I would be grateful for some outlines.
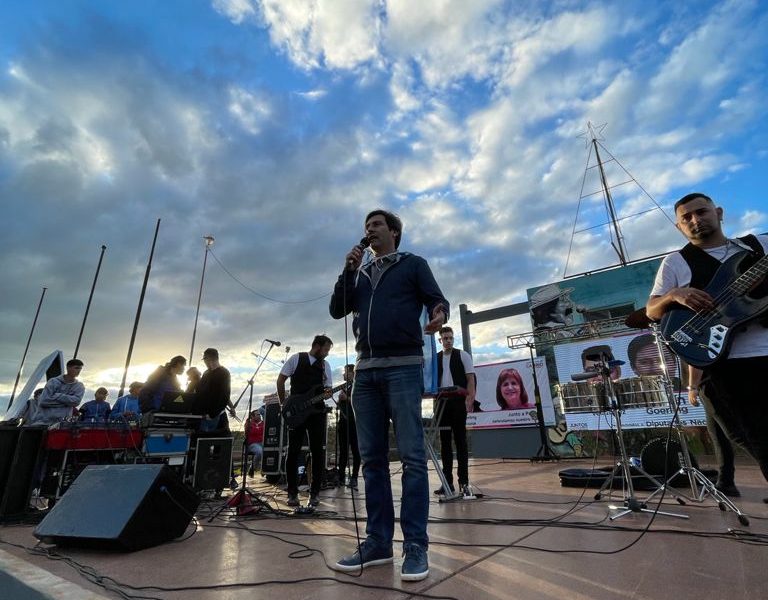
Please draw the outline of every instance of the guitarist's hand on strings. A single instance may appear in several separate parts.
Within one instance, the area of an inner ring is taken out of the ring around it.
[[[714,308],[713,300],[709,294],[704,291],[695,288],[687,287],[672,288],[668,293],[670,300],[696,311]]]

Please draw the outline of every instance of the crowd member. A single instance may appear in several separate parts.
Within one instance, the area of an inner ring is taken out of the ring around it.
[[[50,425],[72,416],[73,410],[81,403],[85,390],[84,386],[77,378],[81,372],[84,365],[80,359],[71,359],[66,364],[66,373],[48,380],[39,398],[37,405],[29,420],[30,425]]]
[[[456,451],[458,485],[465,496],[471,496],[468,473],[468,449],[466,429],[467,414],[473,412],[476,392],[475,374],[471,355],[461,349],[454,349],[454,335],[451,327],[444,326],[439,329],[439,337],[443,350],[437,354],[437,363],[439,388],[458,387],[458,393],[449,393],[441,392],[441,401],[443,405],[440,427],[441,459],[443,473],[451,491],[455,491],[453,483],[453,459],[452,438],[455,443]],[[434,493],[446,494],[442,486]]]
[[[248,476],[253,477],[258,464],[260,466],[263,454],[264,424],[259,410],[253,410],[246,421],[244,428],[248,453],[251,457],[251,465],[248,471]]]
[[[307,416],[304,422],[289,429],[289,443],[286,464],[286,475],[288,486],[288,506],[298,506],[298,458],[306,436],[308,435],[312,467],[309,506],[314,507],[319,504],[319,495],[325,464],[323,447],[325,437],[326,413],[316,412]],[[308,352],[294,353],[284,364],[278,376],[276,383],[277,392],[281,405],[285,405],[286,399],[285,382],[290,378],[290,387],[291,395],[313,393],[322,388],[329,390],[332,386],[332,374],[330,366],[326,360],[332,346],[332,340],[324,335],[316,335]]]
[[[362,266],[363,248],[357,245],[346,255],[344,268],[335,285],[329,308],[331,316],[338,319],[351,312],[356,340],[357,358],[352,397],[362,461],[367,515],[366,538],[355,553],[339,560],[334,567],[342,571],[353,571],[369,566],[393,562],[394,511],[388,456],[389,422],[393,422],[402,468],[402,500],[400,514],[405,559],[401,571],[403,581],[421,580],[428,576],[428,534],[429,490],[421,406],[423,388],[423,341],[421,317],[426,307],[429,320],[423,332],[435,334],[448,318],[448,304],[424,259],[411,253],[397,251],[402,239],[402,222],[395,214],[383,210],[374,210],[365,217],[365,233],[374,259]]]
[[[85,403],[79,408],[80,421],[97,424],[105,424],[110,416],[111,408],[106,400],[108,396],[108,391],[105,387],[100,387],[95,391],[94,399]]]
[[[119,419],[123,418],[129,420],[138,420],[141,416],[141,412],[139,398],[143,383],[138,381],[134,381],[129,386],[129,393],[117,399],[110,414],[110,419]]]
[[[170,392],[179,392],[181,389],[177,377],[183,373],[186,365],[186,358],[182,356],[177,355],[164,365],[158,367],[150,376],[144,384],[140,393],[140,408],[143,413],[157,410],[161,404],[165,393]]]
[[[658,271],[646,308],[648,318],[659,320],[670,310],[683,306],[693,311],[712,310],[715,304],[711,295],[705,291],[722,263],[738,253],[745,252],[753,262],[764,255],[768,249],[768,235],[728,238],[722,230],[723,209],[716,206],[712,199],[701,193],[691,193],[678,200],[674,206],[677,227],[690,242],[679,251],[671,253],[664,258]],[[768,367],[768,317],[755,314],[753,319],[743,327],[735,328],[730,349],[726,357],[703,369],[701,373],[689,371],[691,388],[698,393],[713,418],[731,441],[741,445],[756,459],[765,478],[768,479],[768,416],[764,404],[764,394],[755,391],[762,389],[762,378]],[[758,297],[765,295],[768,285],[764,279],[751,293]],[[728,473],[721,473],[718,483],[720,488],[733,483],[726,480]]]
[[[361,461],[358,443],[357,431],[351,399],[352,393],[352,385],[354,377],[354,364],[347,364],[344,370],[344,380],[347,384],[340,392],[337,403],[338,419],[337,431],[338,451],[338,458],[337,463],[339,474],[339,485],[347,485],[352,489],[358,489],[358,478]],[[352,454],[352,469],[348,479],[345,479],[350,449]]]

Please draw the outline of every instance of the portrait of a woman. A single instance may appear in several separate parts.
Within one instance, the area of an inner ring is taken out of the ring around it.
[[[521,377],[519,373],[516,369],[510,368],[501,371],[498,376],[496,388],[496,396],[497,402],[501,410],[508,410],[522,408],[529,408],[531,405]]]

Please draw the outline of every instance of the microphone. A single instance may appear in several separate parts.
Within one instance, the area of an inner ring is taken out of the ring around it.
[[[270,343],[274,346],[278,346],[277,347],[281,346],[281,342],[268,339],[265,339],[265,341]]]
[[[360,241],[356,246],[358,248],[362,251],[363,251],[370,246],[370,242],[367,237],[363,237]],[[352,260],[348,261],[350,266],[352,266]]]
[[[592,372],[575,373],[570,375],[571,381],[583,381],[595,378],[600,376],[600,373],[596,371],[590,371]]]

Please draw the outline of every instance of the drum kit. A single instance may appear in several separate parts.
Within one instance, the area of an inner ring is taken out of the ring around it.
[[[616,380],[611,380],[611,369],[624,363],[603,355],[588,357],[593,365],[587,372],[571,374],[572,381],[559,385],[560,402],[564,413],[608,413],[612,414],[619,455],[618,460],[611,474],[594,497],[598,501],[606,489],[612,489],[613,481],[617,475],[624,475],[624,498],[623,507],[609,507],[620,510],[609,519],[614,520],[633,512],[646,512],[688,519],[687,515],[660,511],[647,508],[648,501],[660,494],[668,493],[674,497],[680,505],[685,505],[685,499],[696,502],[702,502],[710,496],[722,511],[732,510],[742,525],[749,525],[748,517],[699,470],[692,463],[690,454],[678,415],[678,399],[674,391],[665,360],[666,344],[659,327],[648,319],[644,308],[629,315],[625,322],[628,327],[651,330],[658,353],[662,375],[630,377]],[[638,409],[669,408],[673,416],[672,425],[677,434],[678,442],[667,444],[667,451],[673,448],[677,451],[680,468],[673,473],[664,473],[668,477],[664,482],[651,475],[640,465],[629,459],[623,439],[622,426],[622,414],[626,409]],[[643,502],[635,496],[632,479],[633,469],[657,487]],[[681,494],[672,488],[670,482],[682,475],[686,476],[691,488],[691,496]]]

